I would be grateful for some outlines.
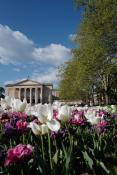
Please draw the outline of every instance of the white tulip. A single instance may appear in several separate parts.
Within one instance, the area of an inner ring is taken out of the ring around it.
[[[111,106],[106,106],[102,108],[109,113],[114,114],[116,114],[117,112],[117,106],[115,105],[109,105]]]
[[[94,110],[89,110],[86,112],[85,113],[85,114],[86,119],[90,120],[88,119],[93,118],[96,116],[96,111]]]
[[[38,109],[35,113],[35,115],[41,123],[46,123],[47,121],[51,121],[53,117],[53,110],[51,105],[50,104],[46,104],[44,105],[40,105],[39,104]]]
[[[106,106],[102,108],[106,111],[106,112],[111,113],[111,109],[112,110],[110,106]]]
[[[112,105],[110,106],[112,110],[111,111],[112,114],[117,114],[117,106],[116,105]]]
[[[20,112],[24,112],[27,104],[26,100],[24,98],[23,102],[19,99],[14,99],[13,102],[13,111]]]
[[[6,96],[5,99],[2,99],[1,97],[1,106],[3,110],[8,110],[12,108],[12,98],[8,96]]]
[[[96,111],[94,110],[88,110],[85,114],[85,116],[88,122],[92,124],[93,125],[98,124],[101,120],[103,118],[99,117],[96,117]]]
[[[32,129],[32,132],[36,135],[44,135],[48,133],[49,132],[48,127],[46,124],[39,125],[33,122],[31,122],[28,127]]]
[[[50,121],[46,121],[48,122],[46,123],[48,127],[51,131],[57,132],[60,128],[60,123],[56,120],[54,119]]]
[[[52,106],[52,108],[55,110],[59,110],[57,109],[61,107],[61,103],[59,101],[55,101]]]
[[[64,121],[65,122],[70,120],[72,116],[71,113],[71,108],[69,106],[65,105],[63,106],[62,107],[58,109],[58,119]]]
[[[93,125],[94,125],[98,124],[101,120],[101,118],[99,117],[96,117],[88,119],[88,122],[92,124]]]
[[[30,116],[31,115],[37,116],[37,112],[35,108],[35,106],[27,105],[25,111],[26,114]]]
[[[40,126],[39,124],[39,127],[44,126],[48,127],[48,129],[51,129],[49,130],[53,131],[57,132],[60,128],[60,124],[57,120],[53,119],[53,110],[51,105],[50,104],[46,104],[44,105],[40,104],[36,110],[36,111],[31,112],[38,118],[38,119],[41,124]]]

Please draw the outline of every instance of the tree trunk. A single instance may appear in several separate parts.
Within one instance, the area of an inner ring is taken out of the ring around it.
[[[109,103],[109,98],[107,92],[105,92],[105,104],[108,105]]]

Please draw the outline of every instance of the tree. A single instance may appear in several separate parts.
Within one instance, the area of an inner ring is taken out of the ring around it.
[[[0,87],[0,98],[4,98],[4,93],[5,91],[3,87]]]
[[[117,8],[117,0],[77,0],[76,3],[79,6],[83,6],[84,10],[83,16],[84,16],[83,20],[79,29],[76,35],[75,42],[78,46],[73,52],[74,58],[70,62],[70,64],[74,65],[77,58],[77,62],[75,66],[76,70],[71,73],[70,72],[68,77],[68,71],[69,63],[65,67],[64,74],[61,74],[62,80],[60,86],[61,91],[66,92],[68,88],[67,83],[65,86],[64,84],[66,81],[71,82],[68,80],[75,80],[71,81],[72,87],[72,97],[81,97],[81,98],[85,96],[86,98],[93,97],[93,93],[96,92],[101,94],[101,98],[104,98],[106,104],[108,104],[112,94],[116,96],[117,90],[117,81],[114,77],[115,74],[117,74],[117,32],[116,34],[117,28],[117,22],[116,24],[117,14],[116,12]],[[64,97],[68,98],[67,97],[64,92]],[[72,66],[71,70],[74,68]]]

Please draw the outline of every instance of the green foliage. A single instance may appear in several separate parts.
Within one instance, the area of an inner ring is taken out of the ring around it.
[[[117,94],[117,80],[115,75],[117,74],[117,32],[116,34],[117,28],[117,12],[116,14],[117,8],[117,0],[99,0],[97,1],[93,0],[87,1],[89,0],[77,0],[76,3],[79,6],[83,6],[84,10],[84,17],[79,29],[77,33],[74,41],[78,47],[73,50],[73,57],[63,68],[61,72],[61,81],[60,83],[61,97],[65,99],[78,99],[76,98],[83,99],[88,98],[92,95],[94,91],[102,95],[105,99],[105,103],[109,103],[109,98],[116,98]]]
[[[51,138],[51,133],[48,135],[38,136],[33,135],[31,131],[19,137],[7,139],[4,135],[0,138],[1,143],[0,150],[2,146],[7,150],[8,148],[13,147],[20,143],[27,144],[31,144],[34,149],[34,154],[31,160],[27,163],[17,164],[7,167],[2,166],[0,170],[7,173],[5,174],[12,175],[14,174],[19,175],[29,175],[34,174],[39,175],[43,174],[44,175],[50,174],[55,175],[80,175],[84,173],[92,174],[97,175],[99,174],[104,175],[116,175],[117,171],[116,167],[117,163],[117,141],[116,143],[117,132],[115,124],[107,128],[106,132],[102,133],[95,132],[95,131],[91,132],[91,126],[87,125],[88,126],[72,126],[69,124],[67,124],[67,128],[62,127],[70,132],[64,136],[66,137],[59,137],[55,139]],[[44,152],[45,157],[42,156]],[[43,144],[41,143],[43,138]],[[52,159],[50,160],[50,155]],[[49,142],[50,138],[50,144]],[[50,151],[51,148],[51,153]],[[49,135],[49,139],[48,138]]]
[[[3,95],[5,91],[3,87],[0,87],[0,98],[4,98],[4,95]]]

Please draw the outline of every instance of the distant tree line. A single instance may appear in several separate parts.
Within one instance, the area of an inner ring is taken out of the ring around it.
[[[90,101],[95,104],[95,98],[97,98],[98,104],[106,104],[113,103],[117,102],[117,0],[76,0],[75,3],[77,7],[83,9],[83,19],[81,23],[80,27],[75,36],[74,42],[75,42],[77,47],[74,49],[72,51],[73,56],[71,60],[60,67],[60,98],[67,100],[74,100],[78,99],[82,100],[87,103]]]
[[[3,87],[0,87],[0,98],[4,98],[5,96],[4,95],[5,91]]]

